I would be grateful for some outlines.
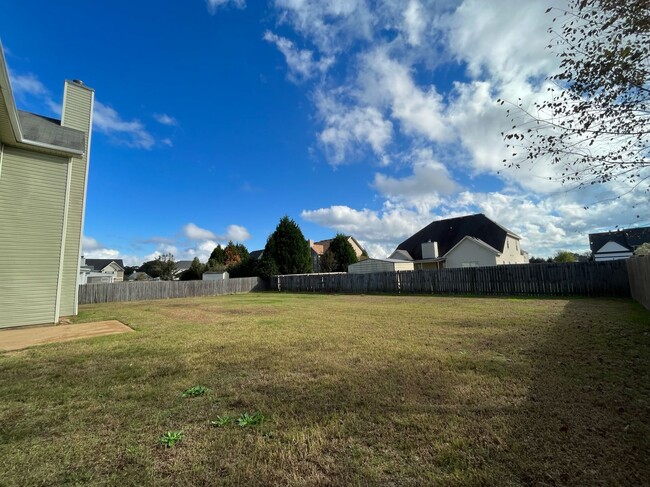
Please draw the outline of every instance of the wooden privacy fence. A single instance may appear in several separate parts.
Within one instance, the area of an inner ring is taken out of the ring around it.
[[[636,257],[625,260],[629,277],[630,289],[632,297],[637,301],[643,305],[646,309],[650,310],[650,256],[646,256],[642,257]]]
[[[132,301],[190,297],[222,295],[266,290],[267,286],[264,280],[256,277],[250,278],[237,278],[218,281],[178,281],[128,282],[88,284],[79,286],[79,304],[90,304],[121,301]]]
[[[352,293],[454,294],[554,296],[597,296],[630,297],[630,289],[625,261],[597,262],[556,264],[555,263],[465,268],[375,273],[371,274],[349,274],[343,273],[272,276],[270,286],[271,290],[295,292]]]

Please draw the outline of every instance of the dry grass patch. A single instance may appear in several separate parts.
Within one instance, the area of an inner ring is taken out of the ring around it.
[[[630,300],[536,300],[426,297],[289,295],[268,293],[221,297],[84,306],[78,320],[118,319],[134,328],[138,333],[42,347],[0,357],[0,468],[2,485],[634,485],[641,485],[650,475],[650,315]],[[267,418],[259,425],[242,428],[233,423],[219,428],[209,423],[218,416],[232,416],[260,411]],[[163,448],[157,441],[165,431],[183,431],[183,440],[172,448]],[[209,388],[207,395],[182,399],[181,393],[196,384]]]

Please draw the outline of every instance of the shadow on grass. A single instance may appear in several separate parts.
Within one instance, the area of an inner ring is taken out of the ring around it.
[[[524,402],[512,412],[510,432],[504,440],[508,446],[501,453],[501,460],[509,465],[519,482],[524,485],[644,485],[650,477],[650,320],[650,314],[628,300],[603,300],[597,301],[568,300],[562,318],[550,327],[544,340],[529,349],[532,378],[529,392]]]

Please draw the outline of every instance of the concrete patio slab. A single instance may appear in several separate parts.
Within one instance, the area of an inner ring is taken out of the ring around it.
[[[85,338],[129,332],[135,331],[117,320],[97,322],[76,324],[57,325],[37,326],[0,330],[0,351],[14,351],[37,345],[75,340]]]

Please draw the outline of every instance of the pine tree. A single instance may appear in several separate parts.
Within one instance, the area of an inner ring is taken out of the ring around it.
[[[296,222],[292,220],[286,215],[280,221],[275,230],[269,237],[264,250],[264,256],[266,256],[274,261],[279,274],[293,274],[308,273],[312,271],[312,264],[309,246]]]
[[[349,241],[349,237],[342,234],[337,234],[335,238],[331,242],[327,252],[331,252],[336,263],[334,271],[339,272],[347,272],[348,266],[359,261],[354,250]]]

